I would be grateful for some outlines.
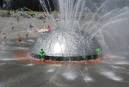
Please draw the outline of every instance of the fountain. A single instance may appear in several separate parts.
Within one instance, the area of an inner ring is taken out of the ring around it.
[[[123,86],[127,87],[129,78],[128,80],[129,53],[128,55],[129,49],[129,39],[128,41],[129,33],[129,0],[58,0],[58,9],[56,17],[52,14],[50,6],[46,6],[45,2],[49,5],[48,0],[39,0],[41,4],[46,16],[44,20],[38,18],[34,16],[25,18],[18,15],[18,20],[15,16],[7,17],[0,17],[0,63],[1,71],[2,78],[0,78],[1,81],[0,86],[5,87],[5,86],[14,87],[18,87],[22,86],[27,87],[37,86],[49,87],[53,86],[54,87],[76,87],[80,86],[83,87],[90,86],[92,87],[101,86],[105,87],[105,83],[108,86],[112,86],[123,87]],[[39,52],[44,54],[44,51],[48,60],[57,61],[61,62],[61,64],[50,63],[47,61],[41,60],[34,58],[31,54],[37,55]],[[99,63],[91,64],[82,61],[95,61],[99,59]],[[48,23],[50,31],[45,28],[44,30],[42,24]],[[17,35],[21,39],[22,36],[23,40],[21,43],[17,43],[16,41]],[[77,64],[70,64],[65,62],[77,61]],[[39,63],[36,61],[42,61]],[[62,64],[62,61],[66,63]]]
[[[88,0],[87,1],[81,0],[58,0],[57,2],[53,2],[53,3],[57,3],[58,1],[58,6],[59,11],[57,11],[57,17],[53,16],[53,14],[51,14],[51,8],[49,2],[50,1],[39,0],[43,9],[43,10],[46,14],[45,22],[48,23],[51,28],[51,32],[43,33],[39,30],[35,30],[37,29],[37,25],[41,27],[41,23],[39,23],[38,19],[34,18],[27,19],[26,23],[25,21],[11,22],[11,21],[15,19],[11,18],[9,22],[4,24],[4,21],[2,21],[4,26],[5,27],[1,26],[1,29],[8,34],[7,36],[7,40],[6,42],[9,42],[3,47],[5,47],[9,46],[7,45],[14,42],[12,42],[8,41],[8,39],[12,39],[13,36],[15,38],[17,33],[19,32],[23,33],[27,31],[28,33],[32,33],[33,30],[39,31],[38,35],[36,37],[36,42],[34,39],[32,44],[36,44],[32,46],[29,46],[33,48],[29,48],[31,52],[31,53],[36,54],[42,49],[45,51],[47,57],[50,57],[50,59],[55,60],[79,60],[79,56],[81,61],[82,60],[87,60],[89,56],[94,59],[98,56],[104,55],[103,56],[104,61],[107,60],[107,55],[110,54],[122,56],[126,54],[127,56],[128,44],[128,25],[129,15],[128,17],[129,12],[128,1],[114,0],[115,1],[109,0],[101,0],[99,3]],[[25,29],[20,31],[19,30],[15,31],[15,35],[14,32],[6,31],[11,27],[13,30],[15,26],[17,29],[21,28]],[[99,48],[103,50],[102,54],[98,55],[96,50]],[[36,25],[31,28],[26,26],[30,26],[30,24]],[[1,43],[2,47],[4,42],[5,43],[5,40],[1,40],[2,44]],[[25,43],[32,43],[30,42],[23,42],[23,46],[24,44]],[[5,24],[9,25],[7,29]],[[122,31],[124,34],[120,35]],[[45,5],[46,1],[48,6]],[[28,36],[28,34],[27,34],[23,36]],[[15,43],[15,41],[13,45],[17,45]],[[41,19],[40,22],[42,22]],[[120,59],[121,60],[119,57],[118,60]],[[18,19],[20,18],[19,16]]]
[[[128,30],[128,25],[129,18],[128,13],[129,15],[128,1],[125,1],[124,5],[118,5],[122,3],[122,1],[120,0],[121,1],[113,0],[115,1],[109,0],[103,0],[99,3],[96,2],[95,4],[88,0],[87,1],[81,0],[58,0],[59,8],[58,21],[55,20],[55,19],[49,12],[46,5],[44,4],[44,0],[39,0],[42,6],[44,11],[46,11],[48,15],[47,20],[47,21],[51,22],[52,26],[52,32],[45,34],[47,33],[42,33],[34,47],[32,49],[32,53],[36,54],[43,48],[46,53],[47,56],[54,57],[50,59],[58,58],[62,60],[72,60],[71,56],[72,58],[76,60],[75,56],[76,57],[82,57],[82,59],[87,59],[86,57],[90,55],[97,55],[95,51],[98,47],[103,49],[103,55],[111,54],[115,54],[119,53],[120,55],[120,51],[128,50],[127,49],[128,45],[127,38],[128,33],[126,33]],[[120,34],[121,32],[125,33],[125,35]],[[121,29],[121,28],[124,28],[122,32]],[[120,24],[119,27],[116,25]],[[61,59],[61,57],[65,57],[63,58]],[[121,44],[124,43],[123,45]]]
[[[98,48],[101,48],[95,36],[93,36],[89,41],[90,33],[92,32],[85,32],[83,28],[84,28],[85,25],[82,24],[85,24],[80,22],[86,20],[83,20],[83,16],[85,15],[83,11],[84,11],[85,4],[86,2],[82,0],[77,0],[79,1],[74,0],[70,0],[62,1],[64,0],[59,0],[59,13],[58,17],[59,21],[56,21],[52,15],[48,13],[48,21],[49,19],[52,23],[50,24],[54,24],[52,26],[52,31],[49,33],[41,33],[41,35],[37,41],[34,47],[33,49],[32,47],[32,53],[37,54],[41,50],[39,49],[44,49],[45,52],[47,57],[49,57],[49,59],[56,60],[86,60],[90,59],[89,57],[90,55],[92,60],[98,56],[96,52],[97,47]],[[45,9],[47,7],[43,4],[44,2],[44,0],[40,0],[40,2],[43,8]],[[48,12],[47,10],[46,12]]]

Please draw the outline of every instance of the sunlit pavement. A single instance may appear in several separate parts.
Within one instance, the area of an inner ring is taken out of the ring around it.
[[[15,52],[19,53],[18,55],[22,56],[21,57],[15,56],[15,58],[1,59],[0,64],[0,87],[127,87],[129,86],[128,69],[129,69],[128,66],[124,65],[120,65],[118,68],[118,69],[111,67],[110,65],[101,63],[97,64],[67,64],[69,63],[63,64],[36,64],[28,59],[25,60],[24,57],[26,57],[24,49],[23,51],[17,51],[15,50],[10,53],[9,52],[5,53],[8,57],[13,54],[13,58],[15,53]],[[126,73],[119,71],[119,67],[124,67],[127,69]],[[19,52],[23,53],[24,54],[20,54]]]
[[[28,58],[27,60],[26,56],[27,54],[29,49],[29,45],[26,45],[29,43],[24,44],[24,46],[19,46],[15,45],[17,43],[14,43],[14,45],[15,46],[9,45],[6,47],[5,47],[4,51],[1,51],[0,56],[0,87],[128,87],[129,85],[129,71],[128,64],[116,65],[110,64],[111,59],[109,62],[110,63],[88,64],[36,64]]]
[[[15,43],[9,42],[13,45],[7,45],[3,46],[2,44],[3,49],[0,52],[0,87],[128,87],[129,85],[129,71],[128,62],[127,60],[127,65],[125,60],[122,62],[121,60],[118,64],[123,63],[122,65],[115,65],[114,60],[112,59],[109,60],[108,57],[106,62],[110,63],[109,64],[106,64],[103,60],[103,63],[93,64],[48,64],[36,64],[32,61],[31,60],[26,58],[26,55],[23,55],[28,51],[31,44],[28,45],[29,41],[26,45],[25,42],[23,46],[18,45]],[[20,53],[17,55],[16,54],[15,56],[16,52]],[[22,53],[23,51],[23,54],[21,54]],[[21,57],[18,56],[20,55]]]
[[[129,85],[128,81],[129,82],[128,76],[124,75],[122,76],[126,79],[128,79],[128,80],[122,82],[116,81],[111,80],[107,78],[99,73],[96,72],[96,67],[99,66],[103,66],[101,65],[58,65],[60,64],[54,65],[43,65],[25,64],[27,65],[21,64],[14,64],[16,63],[11,64],[7,64],[1,63],[0,66],[0,87],[110,87],[128,87]],[[85,70],[86,66],[88,69],[88,71]]]
[[[22,46],[18,45],[14,45],[17,43],[14,43],[5,47],[3,51],[0,51],[0,87],[128,87],[129,85],[129,79],[128,77],[129,75],[128,60],[126,65],[126,61],[122,62],[121,61],[119,62],[124,64],[120,65],[115,65],[115,62],[110,64],[111,61],[112,63],[112,59],[106,62],[110,63],[108,64],[106,63],[102,61],[102,62],[95,64],[70,64],[66,63],[62,64],[37,64],[28,57],[26,57],[27,53],[29,53],[29,48],[31,44],[27,45],[29,44],[27,43]],[[118,57],[116,56],[112,56],[113,57]],[[111,57],[111,55],[109,55],[110,57]]]

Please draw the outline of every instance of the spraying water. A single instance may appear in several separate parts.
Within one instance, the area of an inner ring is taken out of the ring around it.
[[[49,23],[52,29],[50,33],[40,33],[37,40],[34,45],[30,47],[32,52],[35,53],[39,52],[40,49],[43,48],[48,56],[57,57],[57,56],[66,57],[62,59],[68,58],[70,61],[70,57],[80,56],[84,57],[87,55],[91,55],[95,53],[95,48],[100,47],[102,48],[103,52],[103,56],[101,62],[101,64],[97,64],[92,66],[88,65],[83,66],[81,65],[68,65],[70,64],[62,65],[48,65],[46,69],[45,69],[48,74],[49,73],[53,73],[53,75],[48,79],[46,84],[45,85],[45,86],[49,86],[49,82],[57,86],[55,87],[67,86],[67,84],[65,84],[64,79],[70,81],[68,82],[73,81],[79,79],[77,78],[81,78],[84,83],[85,83],[84,86],[90,86],[89,83],[92,82],[98,81],[98,79],[95,79],[93,73],[96,73],[116,82],[119,82],[128,83],[126,78],[123,77],[123,75],[127,75],[127,77],[129,72],[128,70],[128,66],[129,62],[128,57],[128,49],[129,43],[128,38],[129,32],[128,34],[129,28],[129,1],[127,0],[101,0],[100,3],[95,2],[91,2],[94,0],[58,0],[58,4],[59,10],[58,14],[57,19],[51,14],[51,9],[49,3],[49,1],[47,0],[47,4],[49,5],[49,10],[47,7],[44,0],[39,0],[42,6],[43,10],[47,13],[46,22]],[[5,42],[0,45],[4,46],[2,45],[6,46],[1,49],[6,49],[6,50],[10,47]],[[38,68],[37,72],[42,72],[44,71],[39,71],[45,68],[41,67],[39,68]],[[22,20],[24,22],[19,22],[20,24],[18,26],[26,23]],[[13,83],[10,79],[7,83],[8,84]],[[30,67],[35,66],[32,64],[26,65]],[[34,69],[32,75],[36,73]],[[17,79],[12,80],[17,82]],[[33,21],[37,21],[36,19],[33,19]],[[23,79],[27,78],[24,76],[21,76],[24,77]],[[38,23],[36,22],[33,24]],[[26,31],[26,28],[25,30],[22,31]],[[28,21],[31,22],[31,20]],[[33,30],[28,30],[31,31]]]
[[[46,41],[43,40],[46,38],[41,37],[38,41],[36,47],[39,46],[40,48],[44,48],[48,54],[48,55],[55,56],[67,56],[65,57],[74,56],[84,56],[89,54],[93,54],[95,53],[90,51],[92,50],[93,51],[98,46],[98,42],[103,51],[103,55],[102,62],[104,66],[99,65],[95,67],[99,73],[103,75],[110,79],[117,81],[123,81],[123,78],[117,74],[123,73],[124,72],[120,69],[124,70],[124,67],[119,68],[118,69],[119,65],[128,65],[129,60],[128,59],[128,44],[129,46],[128,38],[129,32],[128,34],[129,28],[129,24],[128,26],[129,20],[129,9],[128,5],[129,1],[127,0],[124,1],[120,0],[103,0],[99,3],[94,3],[93,4],[91,0],[58,0],[59,7],[59,11],[58,18],[60,21],[55,22],[55,21],[54,17],[50,14],[48,12],[48,17],[49,17],[54,27],[53,28],[53,32],[52,34],[51,32]],[[93,81],[93,79],[87,74],[85,79],[88,83],[88,81]],[[42,4],[43,9],[47,6],[43,5],[44,0],[40,0],[41,6]],[[87,73],[85,72],[79,71],[85,75]],[[92,42],[97,38],[97,42]],[[67,76],[68,77],[70,72],[70,70]],[[122,71],[120,73],[119,70]],[[121,5],[119,4],[124,3]],[[53,49],[52,51],[50,50]],[[63,74],[64,75],[67,73]]]
[[[128,13],[129,15],[128,8],[129,10],[128,5],[124,4],[120,6],[118,5],[123,1],[111,1],[103,0],[99,3],[92,3],[92,1],[86,0],[88,1],[80,0],[65,0],[67,1],[62,0],[58,0],[59,8],[59,10],[58,19],[61,20],[56,22],[56,20],[49,12],[50,8],[48,10],[44,0],[39,0],[43,8],[43,10],[47,12],[49,18],[46,20],[51,22],[52,26],[53,33],[52,33],[47,36],[46,37],[43,33],[42,36],[44,38],[40,38],[37,43],[33,50],[35,54],[37,52],[38,52],[40,48],[44,48],[48,54],[48,55],[53,56],[53,55],[58,56],[71,56],[75,55],[82,56],[93,54],[95,53],[94,50],[98,47],[102,47],[104,56],[108,53],[116,53],[121,50],[122,51],[127,50],[128,47],[127,36],[129,34],[124,32],[128,31],[128,25],[127,27],[128,21]],[[54,53],[54,49],[59,49],[59,51],[57,52]],[[126,33],[124,35],[120,35],[121,32]],[[125,28],[122,31],[121,30],[121,28]],[[97,38],[97,41],[93,40]],[[36,49],[38,45],[39,49]],[[115,26],[118,25],[120,26]],[[118,38],[119,40],[116,39]],[[99,41],[99,46],[98,44]],[[64,53],[67,52],[69,53]]]

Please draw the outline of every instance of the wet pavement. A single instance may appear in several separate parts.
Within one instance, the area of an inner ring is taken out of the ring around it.
[[[20,61],[14,55],[16,51],[21,50],[28,50],[33,44],[34,40],[32,40],[26,41],[21,44],[17,44],[15,40],[13,40],[8,42],[9,44],[4,45],[6,44],[1,45],[0,56],[0,87],[129,87],[129,68],[128,64],[119,65],[107,64],[106,63],[100,64],[39,64],[27,63]]]
[[[26,63],[28,62],[18,61],[22,59],[15,58],[17,57],[13,55],[18,51],[21,50],[26,50],[30,49],[31,45],[33,45],[26,41],[23,43],[18,45],[15,41],[9,41],[8,43],[10,44],[6,45],[5,44],[3,51],[0,51],[0,87],[128,87],[129,85],[129,68],[128,64],[122,65],[108,64],[104,63],[100,64],[35,64],[30,62]],[[23,57],[25,56],[23,55],[22,55]]]
[[[0,56],[0,87],[128,87],[129,85],[129,68],[128,64],[122,65],[117,65],[102,63],[104,64],[40,64],[26,63],[22,61],[18,61],[20,60],[14,56],[15,52],[16,52],[19,50],[29,50],[33,43],[29,42],[28,43],[26,39],[23,44],[19,44],[19,45],[14,41],[8,41],[9,44],[5,46],[3,51],[1,51]],[[25,56],[23,55],[22,55],[23,57]],[[29,40],[32,41],[34,40]]]
[[[96,72],[96,67],[99,66],[103,66],[101,65],[58,65],[60,64],[54,65],[40,65],[26,64],[26,65],[18,63],[7,64],[1,63],[0,66],[0,87],[128,87],[129,85],[128,81],[129,81],[128,77],[126,74],[122,76],[126,81],[119,82],[115,81],[109,79],[104,76],[103,76],[99,73]],[[86,66],[88,69],[88,71],[85,70]]]
[[[119,65],[115,68],[111,67],[114,65],[104,64],[35,64],[30,62],[26,62],[20,59],[16,58],[15,58],[14,54],[20,50],[27,50],[29,49],[27,45],[26,47],[25,44],[22,46],[14,45],[12,48],[12,44],[10,45],[8,45],[8,48],[11,50],[7,50],[7,49],[0,54],[0,87],[128,87],[129,85],[129,77],[128,79],[129,73],[129,69],[128,65]],[[23,57],[26,55],[22,55]]]

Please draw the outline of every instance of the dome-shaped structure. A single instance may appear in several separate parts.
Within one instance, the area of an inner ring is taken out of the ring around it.
[[[83,34],[80,32],[70,30],[56,29],[51,32],[49,33],[42,33],[40,38],[37,39],[37,41],[32,50],[32,53],[37,54],[38,54],[41,49],[43,49],[48,57],[49,56],[50,56],[54,58],[55,57],[68,57],[66,58],[75,57],[81,57],[79,56],[84,57],[90,55],[96,55],[95,49],[99,47],[99,46],[96,40],[95,39],[91,40],[86,44],[86,37],[88,37],[88,36]]]

